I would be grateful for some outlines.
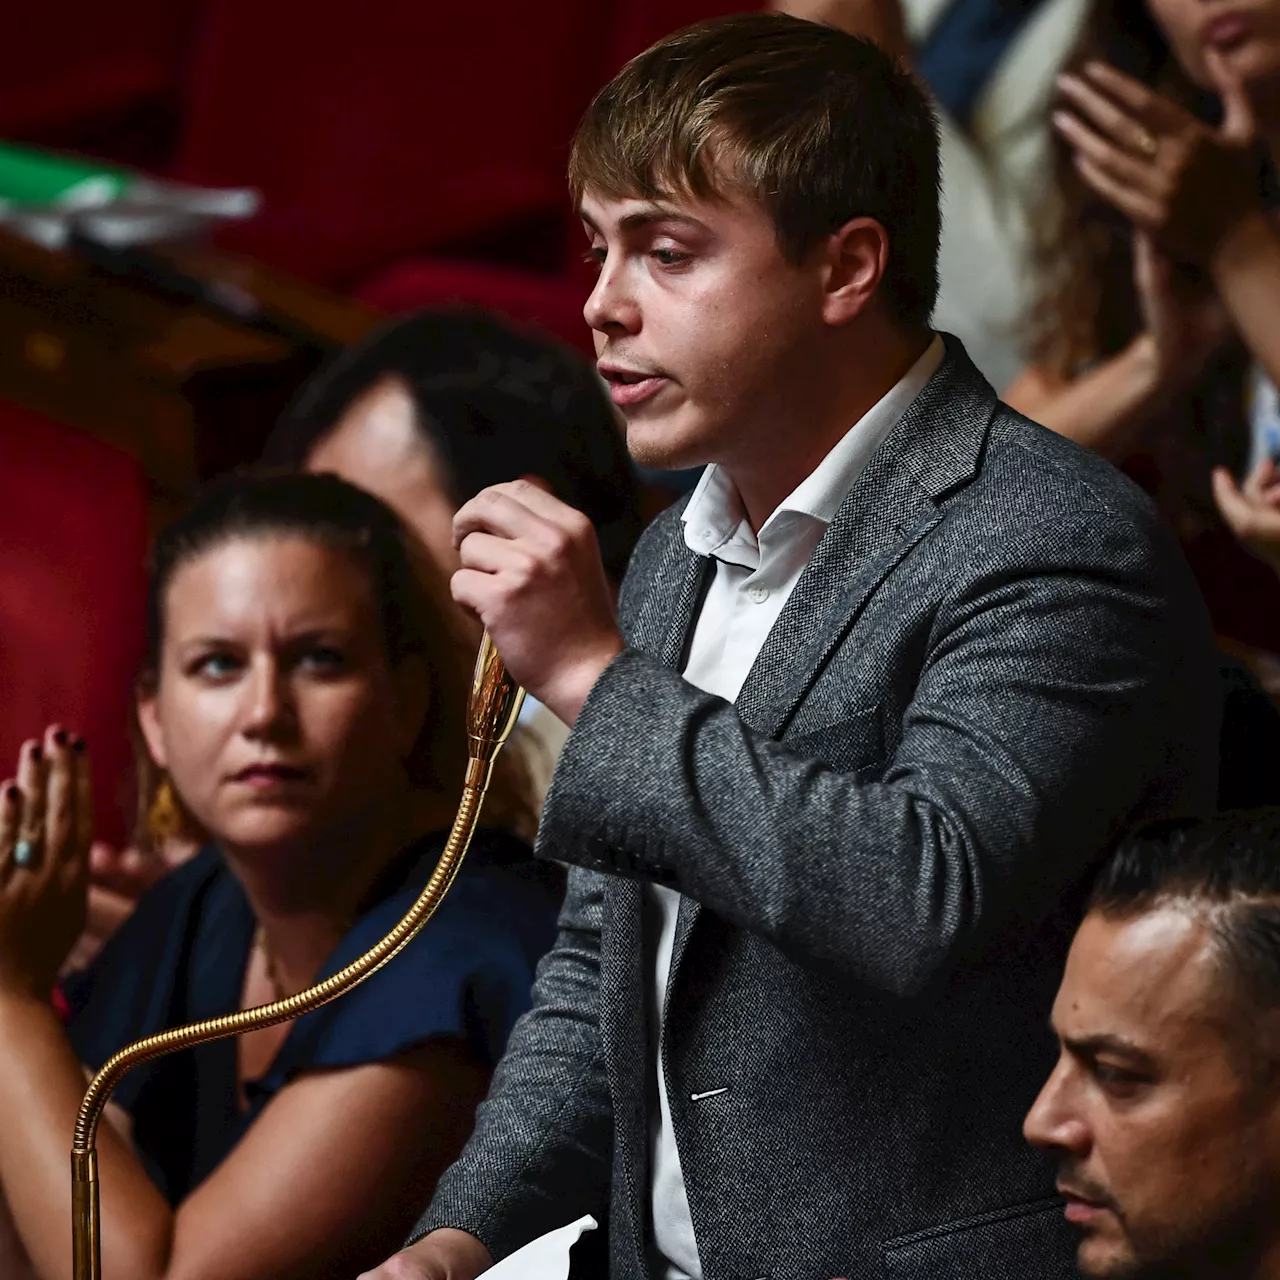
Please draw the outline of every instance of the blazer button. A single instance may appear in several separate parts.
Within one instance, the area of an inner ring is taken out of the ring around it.
[[[730,1091],[728,1087],[722,1087],[699,1092],[690,1093],[690,1101],[696,1103],[726,1094]]]

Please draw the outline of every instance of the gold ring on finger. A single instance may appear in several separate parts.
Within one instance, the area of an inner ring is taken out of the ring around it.
[[[1139,126],[1135,135],[1135,144],[1139,153],[1146,158],[1154,158],[1158,149],[1157,139],[1153,133],[1144,127]]]

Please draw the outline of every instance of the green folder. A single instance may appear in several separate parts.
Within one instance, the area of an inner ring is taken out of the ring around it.
[[[134,175],[127,171],[91,160],[0,142],[0,205],[56,206],[66,209],[79,209],[99,207],[121,198],[134,183]]]

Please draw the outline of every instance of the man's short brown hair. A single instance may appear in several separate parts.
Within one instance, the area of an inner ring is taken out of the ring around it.
[[[609,198],[721,198],[736,189],[761,202],[774,222],[782,254],[798,264],[819,241],[856,216],[872,217],[885,227],[891,248],[881,291],[894,318],[908,325],[926,325],[936,300],[939,223],[938,122],[924,93],[904,70],[875,44],[826,26],[779,14],[755,13],[705,21],[666,38],[632,60],[593,100],[575,136],[569,163],[569,181],[575,203],[589,190]]]

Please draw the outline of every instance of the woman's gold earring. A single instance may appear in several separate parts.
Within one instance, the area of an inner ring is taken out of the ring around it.
[[[148,811],[147,822],[148,835],[153,848],[181,835],[185,827],[183,815],[175,792],[169,778],[164,776],[157,787]]]

